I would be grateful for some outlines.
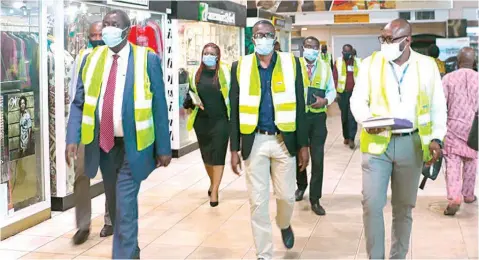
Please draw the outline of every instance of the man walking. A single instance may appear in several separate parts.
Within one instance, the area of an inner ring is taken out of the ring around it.
[[[85,175],[84,166],[84,145],[79,145],[77,159],[74,165],[75,176],[74,189],[76,221],[78,230],[73,237],[73,243],[78,245],[83,243],[87,240],[90,233],[91,219],[91,199],[89,191],[90,189],[90,178]],[[76,92],[76,88],[78,80],[80,68],[83,60],[95,47],[104,45],[102,38],[102,22],[100,21],[91,24],[88,37],[90,48],[85,49],[80,52],[77,57],[72,70],[72,80],[69,89],[69,93],[70,101],[72,102]],[[105,237],[113,235],[113,230],[106,200],[105,201],[105,211],[104,220],[105,224],[100,233],[100,237]],[[67,162],[69,165],[70,161],[67,153],[66,156]]]
[[[312,211],[318,215],[325,215],[325,211],[320,202],[322,195],[323,174],[324,164],[324,147],[327,135],[326,118],[327,120],[327,107],[336,99],[336,92],[331,70],[328,64],[321,59],[318,59],[320,43],[317,38],[310,36],[305,39],[303,43],[303,58],[299,59],[301,64],[304,88],[306,100],[306,132],[309,139],[309,145],[312,164],[310,190],[309,196]],[[295,193],[296,201],[301,201],[303,197],[308,184],[306,169],[300,172],[298,166],[297,179],[297,184],[298,188]]]
[[[350,99],[353,92],[359,69],[359,64],[353,56],[353,47],[349,44],[343,45],[342,57],[337,58],[333,71],[333,75],[338,95],[338,102],[341,112],[342,130],[345,145],[349,145],[351,149],[355,150],[355,138],[357,130],[357,124],[351,112],[350,105]]]
[[[459,208],[463,200],[466,203],[472,203],[476,201],[476,196],[474,195],[477,170],[477,151],[470,148],[467,144],[468,137],[471,130],[473,120],[478,107],[478,81],[479,73],[473,70],[475,59],[474,49],[469,47],[465,47],[458,53],[458,65],[459,69],[444,76],[443,81],[444,92],[447,102],[447,133],[445,139],[444,152],[446,163],[446,171],[447,197],[449,203],[444,213],[446,215],[455,215]]]
[[[362,129],[360,143],[362,155],[362,170],[363,218],[367,251],[369,259],[385,259],[385,253],[383,209],[386,205],[389,182],[391,180],[392,196],[391,200],[393,217],[390,259],[405,259],[408,251],[412,224],[412,210],[415,206],[423,161],[429,165],[437,161],[441,154],[441,144],[446,132],[446,104],[439,72],[433,59],[413,51],[410,46],[412,41],[411,25],[406,20],[398,19],[386,25],[380,37],[381,50],[364,60],[351,101],[351,110],[359,124],[370,118],[382,116],[405,119],[413,123],[413,128],[400,130],[380,129]]]
[[[331,71],[333,68],[333,61],[332,56],[329,52],[328,54],[328,49],[326,44],[322,45],[321,46],[321,60],[327,64],[329,67],[330,65]]]
[[[286,248],[291,249],[294,244],[294,235],[291,226],[291,221],[294,205],[294,182],[296,170],[296,154],[298,154],[302,172],[306,167],[308,162],[307,137],[305,130],[305,106],[301,67],[299,61],[291,53],[275,52],[273,46],[275,39],[275,28],[269,21],[261,20],[253,26],[253,41],[255,45],[255,53],[240,58],[238,62],[233,63],[232,70],[230,97],[231,111],[231,162],[233,171],[239,175],[240,158],[238,153],[241,148],[241,155],[245,161],[246,175],[251,211],[251,221],[257,257],[271,260],[273,251],[272,229],[269,214],[269,194],[270,176],[272,181],[276,197],[277,207],[276,223],[281,230],[283,242]]]
[[[69,158],[76,157],[80,139],[85,146],[85,172],[91,179],[95,176],[99,166],[102,173],[105,190],[114,230],[112,255],[114,259],[133,259],[141,257],[138,245],[138,207],[137,198],[141,183],[156,167],[169,165],[171,158],[167,109],[160,59],[157,55],[145,48],[127,43],[130,21],[126,13],[120,10],[112,10],[106,14],[103,20],[102,38],[107,46],[97,47],[87,57],[80,70],[82,78],[78,79],[76,95],[71,107],[71,111],[67,134],[67,150]]]

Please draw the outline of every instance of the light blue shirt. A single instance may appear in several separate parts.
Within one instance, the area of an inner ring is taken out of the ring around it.
[[[311,75],[314,76],[316,71],[316,64],[317,66],[318,62],[321,62],[323,66],[327,66],[326,67],[329,71],[330,75],[329,80],[326,84],[325,98],[328,100],[328,106],[332,104],[334,101],[337,95],[333,77],[332,72],[330,66],[323,61],[317,60],[318,61],[314,63],[311,71],[312,71]],[[308,64],[306,58],[305,60],[306,64]],[[311,76],[310,79],[311,81]]]

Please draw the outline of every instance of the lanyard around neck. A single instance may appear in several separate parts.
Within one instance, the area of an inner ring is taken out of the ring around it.
[[[398,90],[400,101],[402,102],[401,92],[401,88],[400,88],[405,76],[410,64],[407,64],[406,68],[404,69],[400,78],[397,77],[396,71],[393,64],[391,63],[390,63],[393,74],[398,85]]]

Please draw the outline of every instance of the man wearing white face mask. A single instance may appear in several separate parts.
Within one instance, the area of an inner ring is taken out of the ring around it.
[[[318,60],[320,44],[317,38],[310,36],[305,39],[303,43],[303,58],[299,58],[302,69],[303,83],[305,90],[306,112],[307,132],[309,143],[312,164],[310,188],[309,198],[311,203],[311,208],[314,213],[318,215],[325,215],[325,211],[320,202],[322,195],[323,174],[324,164],[324,147],[327,134],[326,120],[327,118],[326,112],[328,107],[336,99],[336,92],[331,69],[329,65],[320,58]],[[308,182],[306,170],[300,172],[298,167],[297,178],[297,184],[298,188],[295,194],[297,201],[302,201]]]
[[[434,60],[411,50],[411,26],[406,20],[398,19],[389,23],[383,30],[379,40],[382,45],[380,51],[365,59],[362,64],[351,100],[351,111],[359,124],[370,118],[382,116],[405,119],[413,123],[413,128],[400,130],[380,129],[363,129],[360,138],[362,157],[363,218],[368,256],[372,259],[385,259],[383,207],[386,205],[389,180],[391,179],[392,198],[391,200],[393,217],[390,259],[404,259],[408,252],[412,222],[412,210],[415,206],[423,161],[428,165],[437,161],[441,154],[442,141],[446,133],[446,102],[438,69]]]
[[[67,131],[67,157],[76,158],[79,143],[84,144],[85,175],[94,178],[100,166],[114,232],[112,259],[136,259],[140,257],[140,250],[138,246],[138,207],[137,198],[141,183],[156,167],[169,165],[171,154],[166,100],[160,60],[156,54],[148,49],[128,43],[127,38],[129,31],[130,21],[126,13],[120,10],[114,10],[107,13],[103,20],[102,38],[106,45],[95,48],[82,62],[74,101],[71,106],[71,111]]]
[[[253,26],[253,40],[255,44],[255,53],[243,57],[232,65],[230,98],[231,110],[230,120],[231,126],[230,142],[231,148],[231,163],[233,171],[239,175],[241,166],[239,151],[245,161],[246,179],[251,210],[251,221],[257,257],[265,259],[272,259],[273,249],[272,229],[269,214],[269,187],[271,178],[276,197],[277,209],[276,224],[280,228],[284,245],[289,249],[294,246],[294,236],[291,224],[294,205],[294,181],[296,174],[296,154],[299,158],[300,172],[306,168],[309,158],[307,147],[307,140],[305,116],[305,103],[300,62],[291,53],[275,52],[273,48],[275,37],[275,28],[269,21],[261,20]]]

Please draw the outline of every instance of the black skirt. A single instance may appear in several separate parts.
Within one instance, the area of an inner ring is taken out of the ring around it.
[[[194,128],[197,137],[200,150],[204,164],[214,166],[225,165],[225,161],[229,138],[230,127],[227,118],[217,118],[213,119],[205,117],[197,117],[195,121]]]

